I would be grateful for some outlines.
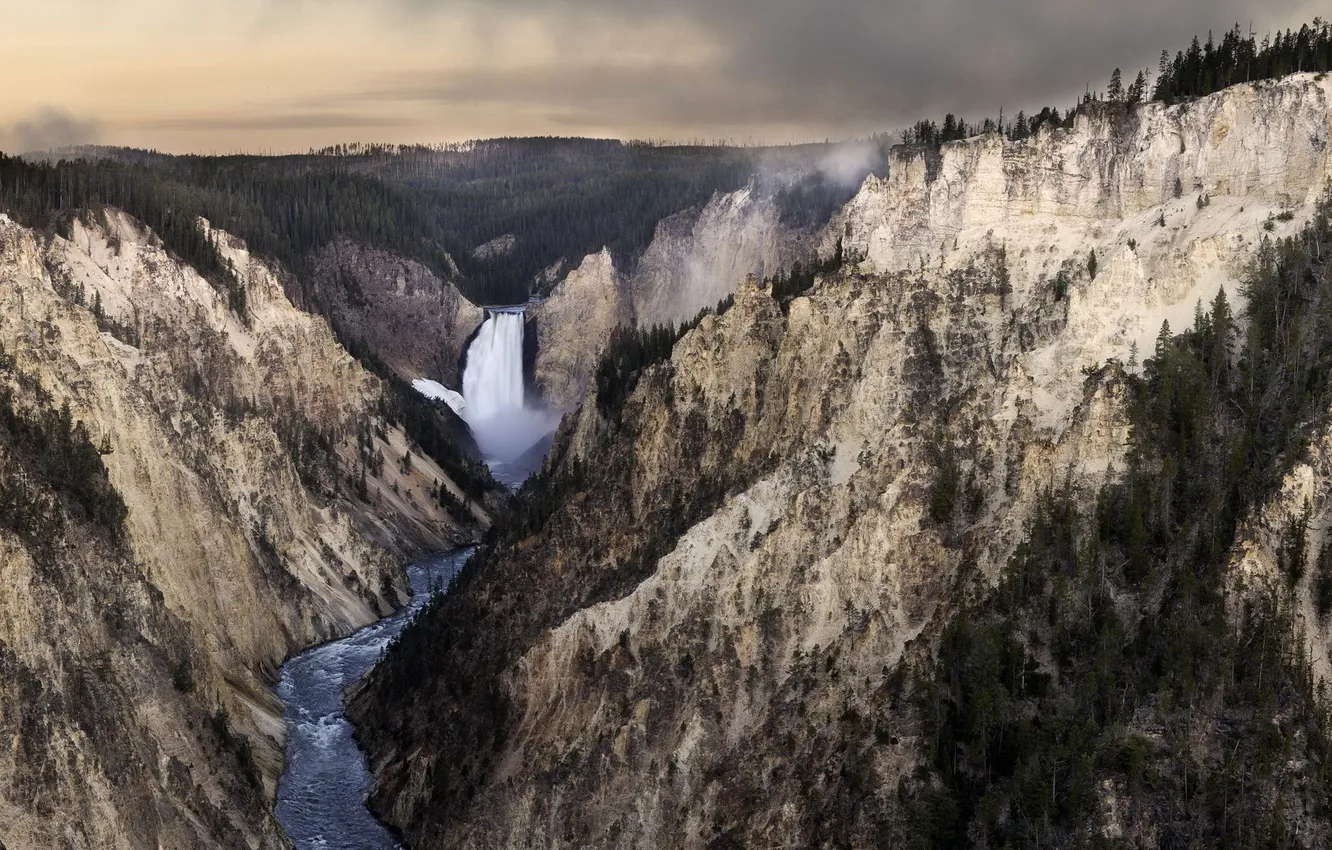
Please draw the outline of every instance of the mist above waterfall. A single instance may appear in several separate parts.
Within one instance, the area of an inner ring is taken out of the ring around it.
[[[509,477],[500,472],[514,466],[523,478],[540,463],[545,442],[559,423],[559,413],[527,404],[523,368],[524,314],[519,311],[492,311],[487,317],[467,352],[467,363],[463,377],[462,395],[465,402],[459,413],[469,427],[484,457],[501,480]]]

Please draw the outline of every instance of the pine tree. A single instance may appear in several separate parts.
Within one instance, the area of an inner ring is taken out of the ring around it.
[[[1122,103],[1124,99],[1124,91],[1122,83],[1122,76],[1120,68],[1115,68],[1112,73],[1107,91],[1108,100],[1112,103],[1117,104]]]
[[[1145,96],[1147,81],[1143,71],[1139,71],[1134,81],[1129,88],[1127,96],[1128,104],[1131,106],[1141,103]]]
[[[1159,370],[1173,345],[1173,337],[1168,320],[1164,320],[1156,338],[1154,353],[1154,359]]]
[[[1229,374],[1231,347],[1235,334],[1233,314],[1227,300],[1224,288],[1220,288],[1211,305],[1211,350],[1208,354],[1208,361],[1214,377],[1214,385],[1223,384]]]

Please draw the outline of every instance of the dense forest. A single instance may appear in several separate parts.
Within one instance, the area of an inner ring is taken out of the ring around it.
[[[487,293],[481,303],[513,303],[525,300],[535,277],[557,260],[574,261],[609,246],[620,267],[629,267],[651,240],[658,221],[676,212],[707,201],[714,193],[732,191],[743,186],[756,169],[753,153],[744,149],[683,146],[662,146],[606,140],[554,139],[505,139],[474,143],[461,152],[390,157],[351,158],[351,167],[418,190],[434,212],[439,229],[454,235],[461,244],[474,247],[510,234],[515,238],[511,248],[483,259],[458,256],[474,291]]]
[[[1245,283],[1245,322],[1237,321],[1222,292],[1180,336],[1163,327],[1141,377],[1110,363],[1095,377],[1124,382],[1131,392],[1133,429],[1129,466],[1090,506],[1068,489],[1048,493],[997,588],[963,610],[943,637],[936,665],[915,671],[912,690],[932,756],[929,775],[904,782],[902,796],[913,815],[915,846],[1075,846],[1103,805],[1102,777],[1116,777],[1128,802],[1127,821],[1155,823],[1165,847],[1288,847],[1306,815],[1327,823],[1332,771],[1332,707],[1313,681],[1296,613],[1307,591],[1322,622],[1332,613],[1332,550],[1306,551],[1307,516],[1294,518],[1283,531],[1281,584],[1236,598],[1228,593],[1230,560],[1241,522],[1301,454],[1312,423],[1325,423],[1332,400],[1332,268],[1324,246],[1332,243],[1329,203],[1324,203],[1314,221],[1299,236],[1264,245]]]
[[[242,235],[261,253],[274,256],[299,273],[307,255],[337,237],[347,237],[421,261],[445,279],[453,279],[470,299],[479,304],[517,303],[526,300],[538,275],[558,259],[573,261],[608,246],[622,262],[634,259],[650,240],[657,220],[744,184],[755,167],[750,152],[738,149],[658,146],[585,139],[535,138],[496,140],[442,148],[353,145],[307,155],[279,157],[174,157],[156,166],[176,180],[209,193],[208,217],[225,229]],[[474,248],[511,234],[511,248],[482,257],[473,256]]]
[[[107,204],[123,209],[151,228],[170,251],[195,268],[227,298],[233,310],[244,318],[246,309],[244,289],[214,243],[206,237],[197,219],[210,209],[202,192],[170,180],[154,169],[103,160],[61,161],[55,164],[30,162],[0,153],[0,209],[27,227],[67,235],[74,216],[96,214]]]
[[[109,205],[124,209],[156,230],[168,247],[237,299],[237,312],[244,313],[243,292],[230,283],[229,270],[193,223],[199,216],[244,239],[256,254],[279,261],[304,285],[305,306],[322,309],[308,275],[309,255],[338,238],[346,238],[420,261],[480,305],[521,303],[542,286],[536,280],[558,260],[567,265],[608,246],[621,269],[631,269],[663,218],[707,202],[715,193],[734,191],[757,177],[759,192],[775,197],[784,223],[801,229],[821,226],[856,190],[860,180],[834,180],[817,168],[833,147],[823,144],[762,148],[677,146],[572,138],[511,138],[436,147],[354,144],[289,156],[169,156],[146,151],[98,147],[72,149],[67,160],[53,154],[0,160],[0,206],[29,227],[55,229],[73,211]],[[500,250],[475,250],[500,239]],[[882,163],[882,155],[865,165],[865,173]]]
[[[540,272],[559,260],[573,261],[608,246],[626,266],[647,246],[660,219],[744,185],[757,170],[758,149],[659,146],[584,139],[501,139],[453,149],[345,146],[334,151],[295,156],[167,156],[117,149],[87,149],[84,158],[54,161],[0,158],[0,206],[28,226],[51,229],[73,210],[120,207],[155,229],[170,249],[222,288],[228,288],[228,270],[194,223],[199,216],[243,238],[256,254],[279,261],[304,281],[309,254],[341,237],[417,259],[481,305],[526,301]],[[512,234],[511,248],[474,258],[475,247]],[[797,161],[808,152],[793,148],[786,156]]]
[[[1172,61],[1167,50],[1162,53],[1153,99],[1170,103],[1185,98],[1205,96],[1237,83],[1277,78],[1293,73],[1310,72],[1325,73],[1332,68],[1332,24],[1319,18],[1295,31],[1289,30],[1266,36],[1259,42],[1252,33],[1245,36],[1237,23],[1217,44],[1210,32],[1202,45],[1196,36],[1186,51],[1179,51]]]

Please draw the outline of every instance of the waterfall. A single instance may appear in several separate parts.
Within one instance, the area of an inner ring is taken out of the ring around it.
[[[466,369],[463,378],[463,391],[468,419],[489,420],[504,413],[522,409],[525,401],[523,366],[524,315],[519,312],[497,312],[489,314],[468,351]]]
[[[558,425],[559,414],[526,404],[523,367],[524,315],[521,311],[490,311],[468,350],[462,384],[464,404],[459,412],[471,431],[481,451],[497,478],[514,487],[540,466],[546,448],[545,443]]]

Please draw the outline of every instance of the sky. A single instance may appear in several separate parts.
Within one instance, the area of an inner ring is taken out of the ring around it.
[[[953,112],[973,120],[1045,105],[1068,107],[1088,88],[1103,89],[1113,67],[1155,69],[1161,50],[1184,48],[1193,34],[1251,24],[1258,34],[1312,20],[1321,10],[1302,0],[890,0],[388,0],[10,0],[0,31],[0,150],[19,152],[66,144],[99,143],[196,153],[286,152],[350,141],[443,142],[508,135],[577,135],[659,140],[773,143],[858,137]]]

